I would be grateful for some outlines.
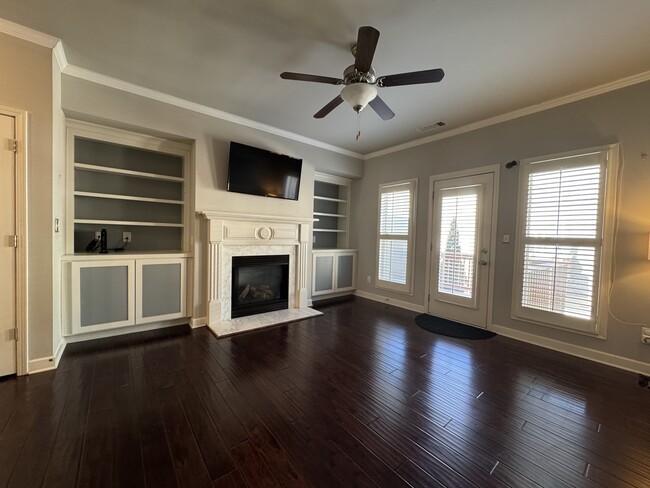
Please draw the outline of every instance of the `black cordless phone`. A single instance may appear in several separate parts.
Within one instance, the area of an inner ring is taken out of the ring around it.
[[[108,253],[107,244],[107,233],[106,229],[102,229],[101,232],[100,246],[100,250],[99,252],[103,254]]]

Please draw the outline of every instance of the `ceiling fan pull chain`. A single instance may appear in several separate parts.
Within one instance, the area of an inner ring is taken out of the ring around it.
[[[360,119],[361,115],[360,111],[358,112],[357,113],[357,131],[355,140],[357,141],[359,140],[361,136],[360,125]]]

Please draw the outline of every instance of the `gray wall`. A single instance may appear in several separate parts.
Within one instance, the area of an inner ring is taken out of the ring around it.
[[[65,253],[65,215],[66,193],[65,183],[66,165],[65,155],[66,133],[65,116],[61,107],[61,71],[54,56],[52,56],[52,100],[53,104],[52,111],[53,120],[52,145],[52,219],[59,218],[59,232],[53,232],[52,252],[52,354],[56,353],[62,337],[62,302],[60,298],[62,291],[62,275],[61,258]]]
[[[53,131],[52,64],[52,50],[0,33],[0,64],[2,71],[0,78],[0,105],[27,111],[29,115],[29,139],[27,176],[28,180],[28,246],[27,250],[28,270],[28,316],[27,320],[28,338],[28,360],[52,356],[53,293],[52,222],[53,167],[52,158]]]
[[[358,159],[209,116],[63,74],[62,85],[62,104],[67,117],[193,142],[195,163],[194,186],[196,211],[209,210],[311,218],[312,214],[314,172],[318,171],[353,178],[361,177],[364,163]],[[230,193],[226,191],[229,144],[231,140],[302,158],[303,162],[299,202]],[[206,316],[205,300],[206,271],[205,239],[205,226],[202,218],[197,218],[195,223],[194,318]]]
[[[650,153],[650,83],[645,83],[438,141],[367,160],[363,179],[354,183],[352,190],[351,246],[359,249],[359,290],[423,306],[426,275],[429,175],[449,172],[548,154],[620,142],[623,155],[623,173],[619,211],[616,257],[616,272],[610,308],[621,320],[650,323],[650,263],[647,258],[650,223],[650,159],[643,160],[640,153]],[[413,297],[374,288],[377,224],[377,192],[379,183],[418,177],[418,193],[415,260],[415,283]],[[591,338],[510,319],[515,245],[498,243],[497,248],[493,322],[498,325],[628,358],[650,363],[650,347],[640,344],[640,327],[623,324],[610,316],[606,340]],[[508,233],[515,237],[518,169],[507,170],[502,167],[498,211],[497,236]],[[373,284],[366,284],[367,275],[372,276]]]

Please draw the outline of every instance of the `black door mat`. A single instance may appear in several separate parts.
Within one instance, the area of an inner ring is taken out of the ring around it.
[[[493,338],[496,334],[493,332],[441,318],[426,314],[416,316],[415,321],[417,325],[426,330],[443,335],[456,338],[475,340],[486,339]]]

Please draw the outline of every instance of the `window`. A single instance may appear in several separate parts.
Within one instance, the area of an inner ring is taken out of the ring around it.
[[[478,228],[479,212],[478,205],[480,186],[470,186],[461,188],[444,188],[440,190],[440,219],[438,240],[439,244],[438,273],[438,292],[466,299],[472,306],[474,301],[476,276],[475,269],[476,241]]]
[[[613,231],[613,213],[618,145],[523,161],[521,171],[517,260],[515,283],[514,317],[522,319],[590,334],[603,334],[606,316],[606,297],[610,277],[609,273]]]
[[[407,293],[412,293],[412,278],[414,233],[415,201],[418,180],[414,180],[383,184],[379,188],[379,218],[377,276],[377,287]]]

